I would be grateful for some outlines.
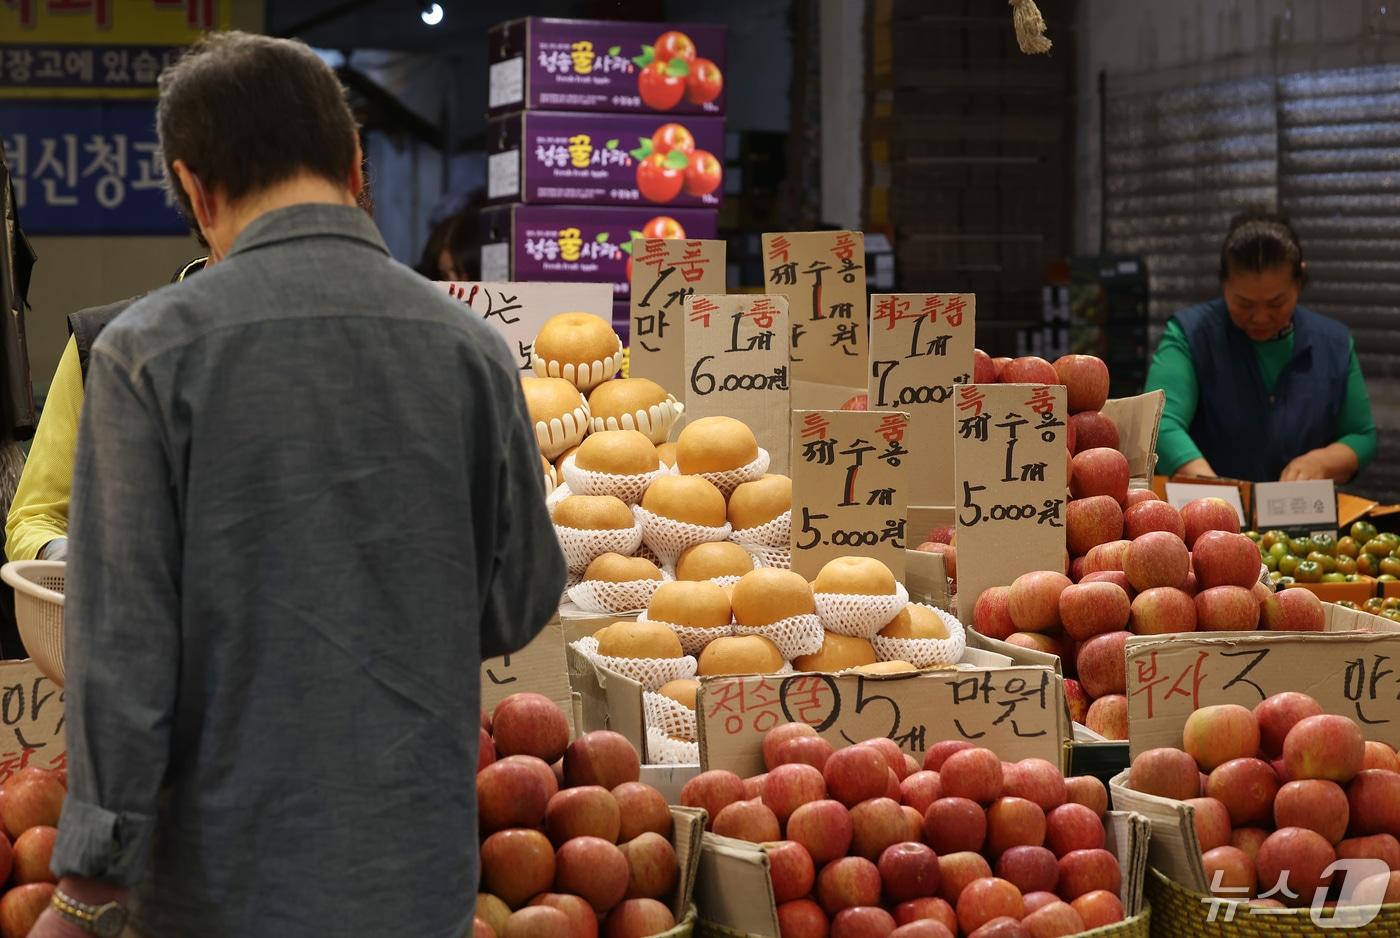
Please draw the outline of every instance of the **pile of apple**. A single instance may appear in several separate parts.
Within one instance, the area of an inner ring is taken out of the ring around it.
[[[1019,576],[1010,586],[985,590],[974,608],[974,627],[983,635],[1060,656],[1068,676],[1065,683],[1072,718],[1110,739],[1127,739],[1127,710],[1124,645],[1130,636],[1202,631],[1323,631],[1325,619],[1321,602],[1308,590],[1274,591],[1260,582],[1260,557],[1257,545],[1242,533],[1235,509],[1221,498],[1198,498],[1178,510],[1145,490],[1129,490],[1126,461],[1108,470],[1097,454],[1106,452],[1123,460],[1116,451],[1093,450],[1074,456],[1073,498],[1067,506],[1065,526],[1070,558],[1068,575],[1055,571],[1036,571]]]
[[[0,836],[0,882],[6,889],[0,900],[0,937],[5,938],[24,938],[50,903],[57,879],[50,870],[50,861],[57,835],[57,828],[67,791],[65,771],[26,767],[10,777],[0,788],[0,822],[5,830]]]
[[[671,930],[676,923],[669,904],[680,877],[671,839],[672,819],[665,797],[640,780],[640,757],[625,736],[609,731],[590,732],[569,743],[566,717],[554,702],[539,694],[521,693],[506,698],[482,721],[480,766],[476,779],[482,891],[477,896],[473,938],[646,938]]]
[[[1065,779],[1055,765],[1039,758],[1004,764],[993,752],[959,741],[938,742],[927,751],[922,766],[889,739],[874,739],[837,750],[806,724],[792,723],[773,728],[762,741],[766,773],[746,779],[724,769],[702,772],[683,787],[681,802],[708,810],[713,833],[761,844],[767,854],[782,938],[1049,938],[1073,934],[1123,920],[1121,873],[1116,856],[1104,848],[1107,793],[1102,783],[1091,777]]]
[[[1211,706],[1195,711],[1184,726],[1182,749],[1160,748],[1139,753],[1128,772],[1130,789],[1184,802],[1194,807],[1194,821],[1208,884],[1217,896],[1275,906],[1312,904],[1318,889],[1343,886],[1324,873],[1337,858],[1380,860],[1393,872],[1364,892],[1358,887],[1353,895],[1370,895],[1387,902],[1400,901],[1400,759],[1387,744],[1365,740],[1357,724],[1346,716],[1327,714],[1316,700],[1302,693],[1288,692],[1271,696],[1251,710],[1237,705]],[[1286,870],[1289,896],[1278,888]]]
[[[1069,416],[1066,422],[1067,445],[1071,455],[1094,449],[1119,450],[1120,436],[1116,424],[1101,412],[1109,394],[1110,378],[1106,362],[1095,356],[1073,354],[1060,357],[1053,364],[1040,357],[992,358],[980,349],[974,349],[974,383],[1018,383],[1065,386]]]

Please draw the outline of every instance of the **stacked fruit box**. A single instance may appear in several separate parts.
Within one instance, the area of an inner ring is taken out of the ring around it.
[[[482,279],[612,283],[614,294],[614,324],[626,340],[629,323],[631,243],[634,238],[714,238],[723,188],[725,27],[719,26],[530,18],[498,24],[489,35],[488,201],[496,206],[483,213]]]

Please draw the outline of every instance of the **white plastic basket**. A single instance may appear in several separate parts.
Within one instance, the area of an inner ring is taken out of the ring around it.
[[[36,561],[10,562],[0,568],[0,578],[14,589],[17,624],[20,636],[26,650],[39,671],[60,687],[64,684],[64,591],[66,562]]]

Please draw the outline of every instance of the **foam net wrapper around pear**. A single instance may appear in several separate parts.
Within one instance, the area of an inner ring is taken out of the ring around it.
[[[769,625],[754,627],[735,625],[733,631],[735,635],[764,637],[774,642],[783,658],[789,660],[802,655],[815,653],[822,648],[824,635],[821,619],[815,615],[802,615],[784,619]]]
[[[689,655],[678,658],[625,658],[603,655],[598,652],[598,643],[596,637],[589,636],[576,640],[574,645],[595,663],[604,668],[635,680],[646,690],[654,691],[670,681],[695,677],[697,660]]]
[[[660,468],[649,473],[631,475],[592,471],[578,468],[572,455],[563,464],[563,477],[571,492],[581,495],[598,496],[613,496],[630,505],[637,503],[650,485],[658,478],[668,473],[666,469]]]
[[[589,430],[590,416],[588,406],[585,401],[571,411],[547,421],[536,421],[534,427],[537,443],[542,454],[546,459],[553,460],[561,453],[582,442]]]
[[[697,720],[695,710],[673,699],[654,692],[643,692],[643,707],[647,728],[656,730],[664,736],[692,742],[697,739]]]
[[[586,530],[554,525],[555,532],[570,571],[581,574],[593,560],[605,553],[613,552],[626,556],[634,555],[642,541],[642,526],[635,522],[632,528],[604,530]]]
[[[634,506],[634,511],[642,530],[642,539],[664,566],[674,569],[679,556],[687,549],[698,544],[728,540],[732,529],[727,523],[719,527],[709,527],[677,521],[660,516],[640,506]]]
[[[555,360],[545,360],[537,353],[532,355],[532,366],[536,376],[560,378],[567,380],[585,394],[617,373],[621,365],[623,349],[619,338],[616,350],[605,359],[587,363],[562,363]]]
[[[771,461],[770,455],[765,449],[759,448],[757,457],[745,466],[737,469],[715,472],[699,473],[699,475],[714,484],[724,495],[727,500],[740,484],[761,479],[768,469]]]
[[[657,620],[649,620],[665,626],[673,632],[679,640],[683,651],[688,655],[698,656],[708,645],[716,639],[733,635],[732,627],[698,628]]]
[[[670,578],[663,576],[662,580],[639,580],[620,582],[593,580],[583,580],[569,587],[568,598],[582,610],[592,613],[618,615],[643,612],[647,609],[657,589]]]
[[[966,638],[964,628],[958,619],[934,607],[920,604],[938,616],[948,631],[948,639],[923,639],[889,638],[876,635],[870,639],[880,661],[901,660],[906,661],[920,669],[956,663],[961,659],[966,647]]]
[[[827,630],[844,635],[869,639],[890,623],[893,619],[909,602],[907,590],[902,583],[896,583],[896,593],[891,595],[863,595],[828,593],[815,593],[816,610]]]
[[[644,434],[656,445],[666,442],[670,432],[684,411],[684,405],[677,402],[674,396],[669,395],[665,400],[636,411],[623,413],[619,416],[590,416],[592,433],[608,430],[636,430]]]
[[[671,739],[652,727],[647,726],[647,746],[648,764],[657,765],[699,765],[699,752],[698,743]]]
[[[791,532],[791,512],[789,509],[765,524],[754,527],[733,530],[731,540],[750,550],[755,547],[761,547],[789,549]]]
[[[551,511],[561,502],[573,494],[566,482],[560,482],[554,488],[546,497],[546,507]]]

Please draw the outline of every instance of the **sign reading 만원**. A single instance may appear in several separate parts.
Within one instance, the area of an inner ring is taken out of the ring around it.
[[[954,503],[953,449],[948,445],[953,433],[954,386],[971,382],[975,328],[975,297],[970,294],[883,294],[871,296],[869,406],[873,409],[901,409],[910,413],[910,439],[918,448],[921,460],[910,475],[908,501],[914,506],[947,506]]]
[[[723,294],[725,290],[726,243],[718,240],[681,240],[638,237],[631,242],[631,341],[629,357],[629,376],[653,380],[685,404],[685,333],[683,305],[687,297],[697,294]]]
[[[786,300],[779,296],[753,295],[693,295],[685,300],[685,398],[688,421],[714,416],[728,416],[744,422],[753,430],[759,445],[770,454],[770,473],[789,474],[789,356]]]
[[[553,316],[567,312],[588,312],[610,322],[612,314],[612,286],[606,283],[569,284],[537,282],[444,282],[437,285],[479,315],[501,333],[512,352],[517,356],[521,372],[532,372],[532,344],[541,327]]]
[[[28,659],[0,662],[0,783],[21,769],[29,766],[52,769],[65,769],[67,764],[64,734],[64,692],[42,674]]]
[[[873,738],[888,737],[915,756],[941,740],[962,740],[994,750],[1009,761],[1038,756],[1059,765],[1069,728],[1062,682],[1048,668],[1022,666],[938,671],[895,677],[803,673],[783,677],[757,675],[703,679],[697,702],[702,770],[727,769],[745,777],[763,772],[762,739],[767,730],[786,722],[806,722],[837,748]]]
[[[769,233],[762,236],[766,292],[787,296],[792,330],[791,350],[794,382],[840,387],[854,394],[866,387],[867,336],[868,332],[864,234],[852,231],[822,231],[818,232]]]
[[[791,536],[792,569],[811,581],[830,560],[849,555],[872,557],[885,563],[900,581],[904,580],[908,466],[918,457],[907,445],[908,413],[892,411],[820,411],[798,410],[791,412],[793,498]]]
[[[962,622],[971,625],[975,603],[985,589],[1010,583],[1022,573],[1038,570],[1065,570],[1064,515],[1067,483],[1066,408],[1065,390],[1062,386],[1012,385],[961,385],[956,388],[954,447],[956,488],[954,500],[959,576],[958,614]]]

